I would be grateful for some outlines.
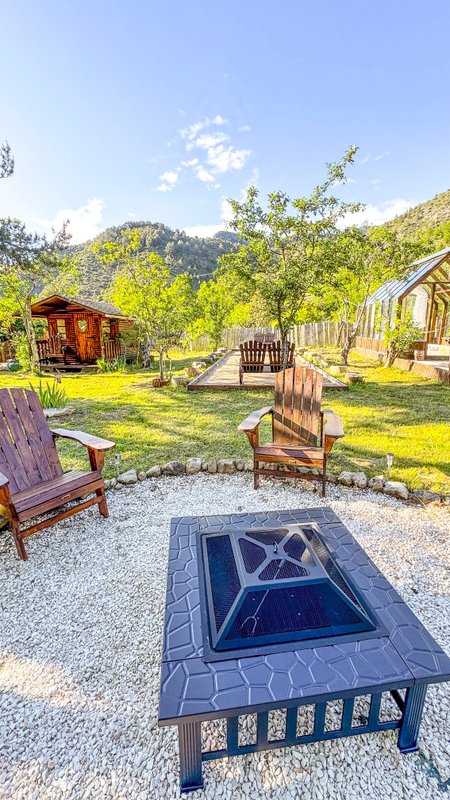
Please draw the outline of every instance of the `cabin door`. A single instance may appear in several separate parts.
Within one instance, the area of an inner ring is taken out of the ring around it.
[[[78,313],[74,315],[74,324],[78,359],[82,363],[92,363],[95,359],[94,343],[95,333],[93,315]]]

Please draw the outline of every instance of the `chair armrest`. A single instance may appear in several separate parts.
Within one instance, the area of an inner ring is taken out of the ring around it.
[[[6,476],[1,473],[0,474],[0,489],[5,487],[8,486],[9,482],[9,480]]]
[[[344,437],[344,432],[341,417],[328,409],[323,410],[324,424],[324,434],[326,437],[336,439]]]
[[[244,432],[251,432],[255,430],[258,426],[265,415],[269,414],[273,414],[273,407],[264,407],[261,409],[253,412],[238,426],[238,430]]]
[[[85,433],[81,431],[76,431],[61,429],[52,429],[51,432],[54,437],[66,438],[77,442],[83,445],[89,449],[100,451],[107,451],[115,447],[115,443],[111,441]]]

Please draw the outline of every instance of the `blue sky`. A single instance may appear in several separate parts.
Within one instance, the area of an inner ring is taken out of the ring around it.
[[[306,193],[323,178],[325,162],[338,159],[352,142],[360,148],[341,197],[367,203],[366,219],[379,222],[450,187],[450,65],[446,36],[450,22],[449,0],[378,0],[377,4],[353,0],[279,1],[255,0],[143,2],[41,0],[2,0],[0,141],[9,141],[16,159],[15,176],[0,183],[0,216],[17,216],[41,232],[69,216],[74,242],[89,238],[107,226],[133,219],[156,221],[201,234],[223,228],[228,215],[227,197],[239,198],[249,184],[256,184],[263,195],[278,188],[295,197]]]

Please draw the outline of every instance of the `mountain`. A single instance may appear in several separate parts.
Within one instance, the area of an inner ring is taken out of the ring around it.
[[[79,295],[88,299],[99,299],[104,291],[109,288],[117,268],[112,267],[104,268],[93,250],[93,244],[119,240],[123,230],[138,228],[140,233],[141,251],[147,253],[154,252],[161,256],[171,268],[174,275],[187,271],[192,277],[196,285],[210,278],[218,265],[217,261],[221,255],[232,252],[237,249],[239,240],[235,234],[225,231],[220,231],[210,238],[204,239],[187,235],[182,231],[172,229],[162,224],[141,221],[137,222],[127,222],[120,226],[108,228],[92,240],[70,248],[72,254],[76,256],[79,265],[80,279]]]
[[[425,239],[437,245],[436,250],[440,246],[444,247],[447,239],[447,246],[450,246],[450,189],[431,199],[414,207],[403,214],[386,223],[385,227],[395,230],[399,235],[413,239]],[[440,245],[441,240],[445,243]]]

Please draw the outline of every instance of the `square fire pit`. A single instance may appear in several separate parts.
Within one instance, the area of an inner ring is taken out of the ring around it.
[[[402,753],[417,750],[417,739],[427,684],[450,680],[450,661],[330,508],[172,519],[160,699],[159,725],[178,725],[179,733],[181,791],[202,788],[202,761],[263,750],[376,731],[399,729],[398,746]],[[226,730],[222,747],[212,751],[202,751],[201,725],[204,720],[223,720]],[[257,714],[254,742],[240,742],[239,716]],[[284,735],[270,738],[269,713],[283,708]],[[398,715],[385,716],[383,693],[394,699]],[[341,706],[340,718],[330,728],[327,707]],[[314,708],[313,728],[305,732],[304,717],[306,706]],[[368,701],[367,715],[357,714],[359,697]]]

